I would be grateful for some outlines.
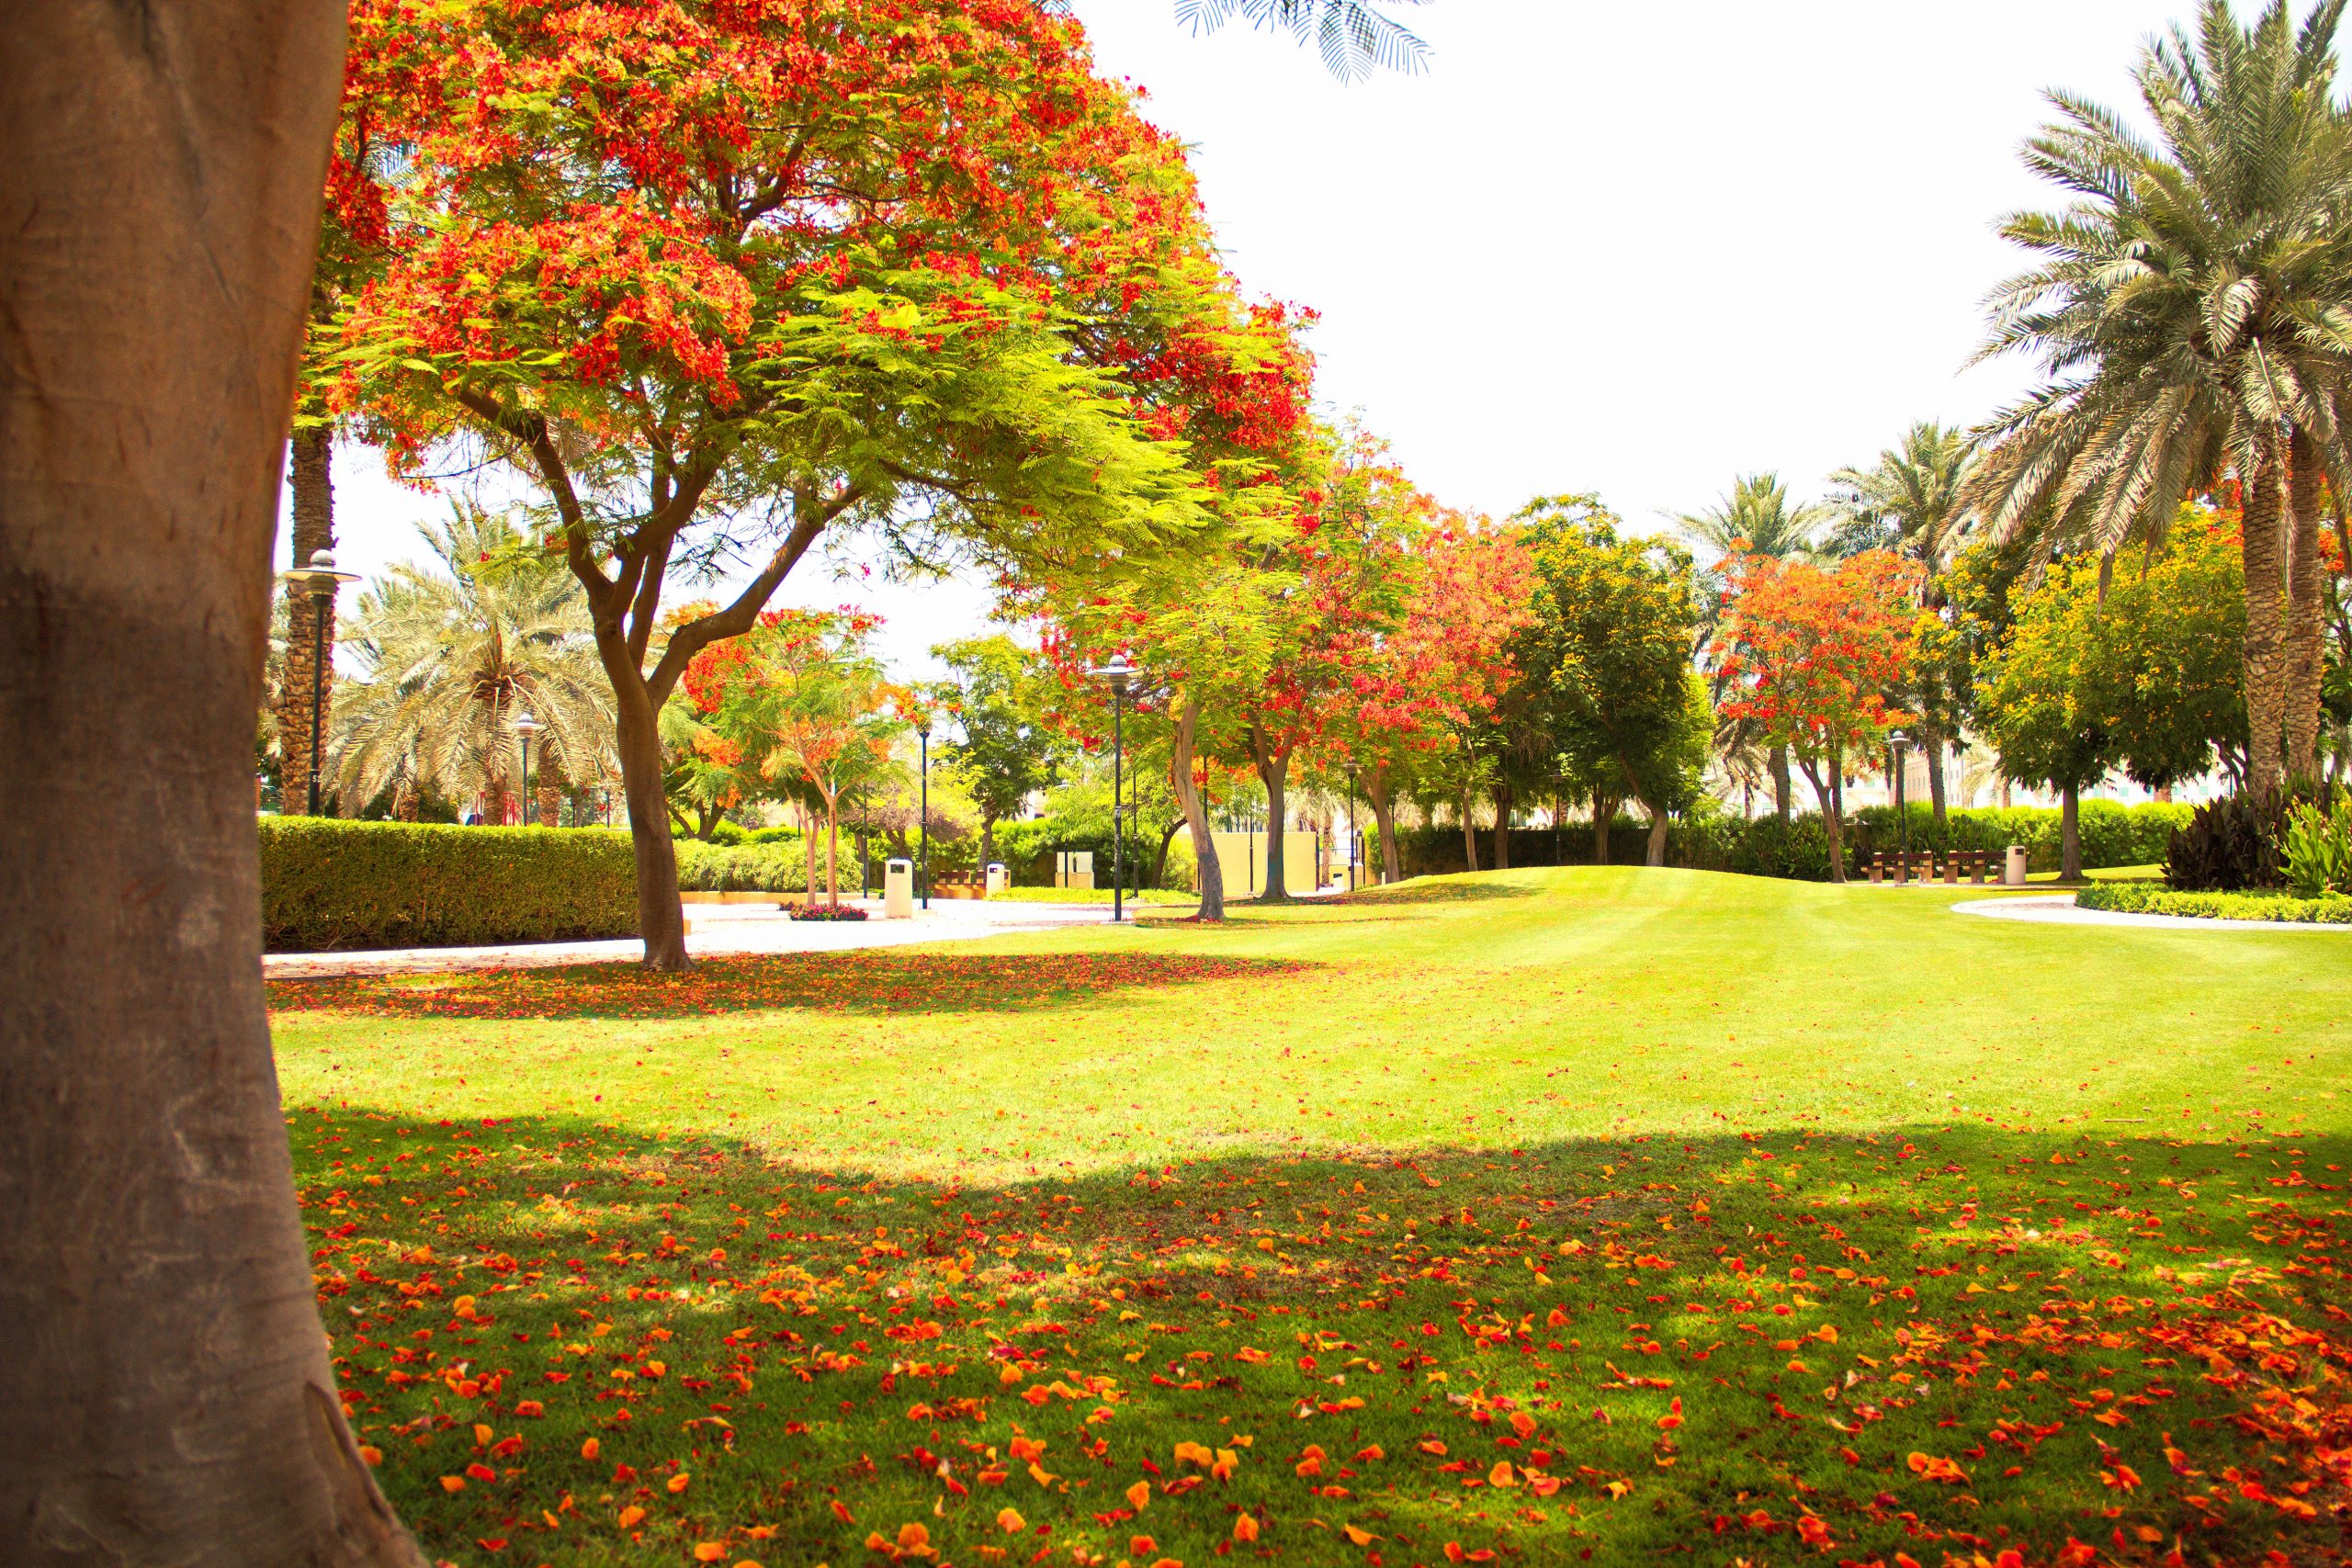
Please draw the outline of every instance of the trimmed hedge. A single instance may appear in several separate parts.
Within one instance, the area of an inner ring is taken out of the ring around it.
[[[799,842],[721,845],[685,838],[675,841],[681,890],[692,892],[805,892],[807,881],[806,850]],[[842,866],[854,886],[854,845],[847,845]],[[820,847],[820,877],[821,886],[823,848]]]
[[[2076,893],[2075,906],[2084,909],[2265,922],[2352,924],[2352,897],[2333,896],[2311,900],[2282,894],[2232,892],[2183,892],[2143,883],[2094,883]]]
[[[628,832],[614,829],[478,827],[265,817],[259,823],[264,944],[266,951],[320,951],[619,938],[638,932],[634,863]]]

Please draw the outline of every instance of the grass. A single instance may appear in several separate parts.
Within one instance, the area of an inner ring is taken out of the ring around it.
[[[1015,886],[992,899],[999,902],[1111,904],[1114,900],[1112,888],[1072,888]],[[1199,902],[1196,895],[1173,889],[1127,889],[1125,901],[1129,904],[1194,906]]]
[[[667,989],[608,968],[272,989],[290,1130],[345,1395],[389,1494],[439,1558],[460,1563],[1205,1563],[1636,1562],[1666,1552],[1710,1562],[2109,1562],[2332,1561],[2345,1542],[2346,1167],[2352,1164],[2352,948],[2295,935],[2026,925],[1951,916],[1969,887],[1910,897],[1668,871],[1575,869],[1409,884],[1330,904],[915,950],[716,964]]]

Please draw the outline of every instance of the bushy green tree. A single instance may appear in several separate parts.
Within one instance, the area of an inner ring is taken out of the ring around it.
[[[938,706],[955,721],[961,734],[944,747],[948,757],[959,767],[980,818],[980,857],[983,864],[996,858],[994,829],[998,822],[1018,816],[1030,795],[1052,784],[1068,744],[1047,720],[1047,710],[1059,690],[1036,656],[1006,636],[967,638],[933,649],[950,674],[934,692]]]

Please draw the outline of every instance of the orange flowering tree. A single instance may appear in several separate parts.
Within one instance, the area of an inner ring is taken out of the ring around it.
[[[336,407],[383,434],[396,466],[413,472],[453,440],[513,468],[541,494],[547,536],[588,592],[601,662],[613,683],[649,965],[685,965],[656,716],[689,663],[708,646],[748,632],[781,582],[824,536],[855,526],[885,533],[898,556],[1077,568],[1193,527],[1202,471],[1164,438],[1248,439],[1295,416],[1286,392],[1261,400],[1244,341],[1267,336],[1260,318],[1233,316],[1179,146],[1136,116],[1129,90],[1095,76],[1078,24],[1052,8],[989,0],[490,0],[457,10],[406,8],[442,26],[432,73],[401,75],[395,170],[380,218],[386,261],[356,292],[334,366]],[[672,572],[729,570],[741,590],[657,638]],[[361,57],[406,46],[398,28],[360,31]]]
[[[1903,686],[1916,612],[1912,596],[1918,569],[1886,552],[1871,550],[1831,567],[1756,555],[1736,556],[1724,562],[1726,630],[1714,647],[1725,692],[1718,711],[1757,722],[1766,744],[1787,745],[1817,795],[1828,840],[1832,881],[1845,881],[1841,825],[1842,784],[1849,757],[1871,756],[1888,733],[1908,718],[1887,696]]]
[[[880,617],[846,608],[831,612],[769,611],[751,635],[707,648],[690,661],[680,682],[684,699],[704,722],[695,746],[742,784],[743,791],[797,800],[808,810],[811,830],[808,835],[808,902],[813,907],[818,891],[816,817],[824,823],[827,902],[839,905],[838,829],[842,795],[897,775],[897,745],[908,732],[912,696],[888,678],[868,644]]]

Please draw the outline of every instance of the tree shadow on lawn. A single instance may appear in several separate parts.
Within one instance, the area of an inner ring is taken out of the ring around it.
[[[1355,908],[1486,901],[1535,897],[1544,893],[1542,887],[1491,879],[1495,874],[1455,874],[1444,876],[1410,878],[1401,882],[1334,896],[1317,901],[1329,907]]]
[[[398,976],[366,976],[267,982],[267,999],[273,1012],[308,1011],[365,1017],[451,1019],[669,1019],[785,1009],[894,1015],[989,1011],[1023,1012],[1089,999],[1114,992],[1308,973],[1317,965],[1292,961],[1136,953],[976,955],[883,949],[835,953],[707,957],[685,976],[653,975],[631,962]]]
[[[1276,1551],[1286,1562],[1502,1561],[1632,1562],[1660,1551],[1878,1562],[2019,1552],[2025,1563],[2175,1561],[2335,1560],[2348,1519],[2344,1179],[2352,1139],[2215,1145],[1910,1126],[1872,1134],[1624,1135],[1517,1148],[1182,1153],[1075,1179],[965,1187],[797,1168],[750,1144],[546,1119],[424,1123],[365,1108],[295,1106],[289,1122],[322,1301],[348,1408],[390,1495],[437,1557],[557,1563],[681,1560],[707,1543],[724,1562],[912,1557],[936,1563],[1202,1560]]]

